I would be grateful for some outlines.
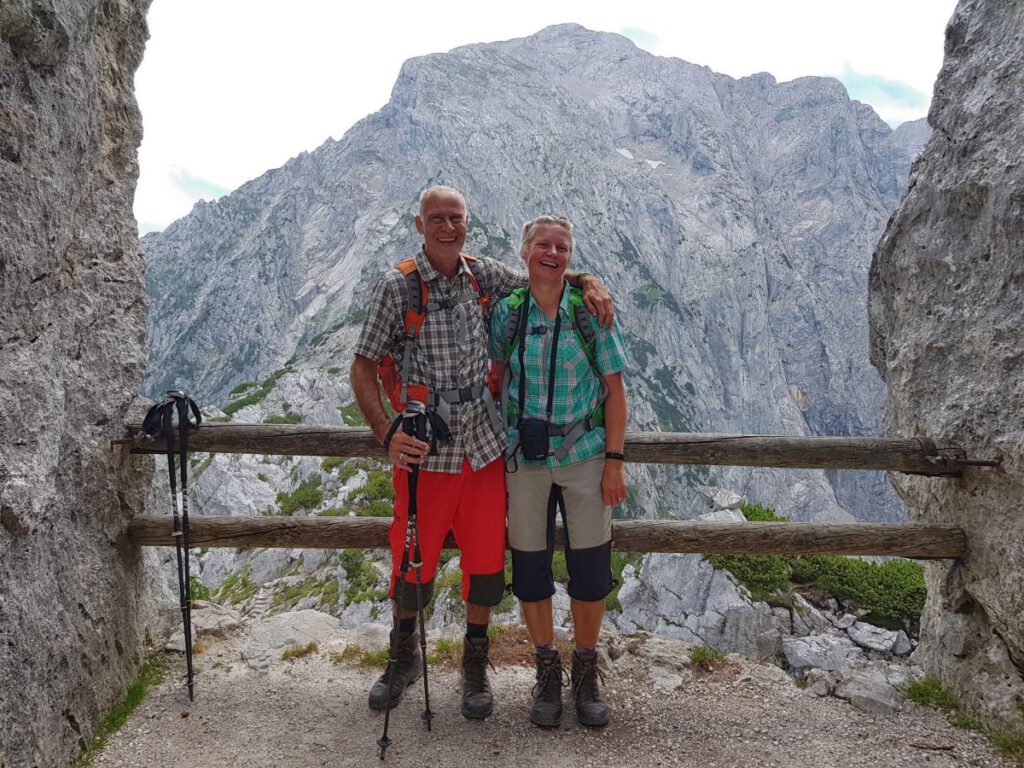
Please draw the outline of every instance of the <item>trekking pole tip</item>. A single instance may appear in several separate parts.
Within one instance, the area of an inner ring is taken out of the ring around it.
[[[380,748],[379,751],[379,759],[383,761],[385,758],[385,753],[387,748],[391,743],[391,739],[385,736],[384,736],[376,742]]]

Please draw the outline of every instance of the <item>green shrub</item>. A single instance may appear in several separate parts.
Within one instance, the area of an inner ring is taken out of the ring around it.
[[[366,484],[360,491],[367,501],[381,500],[394,501],[395,495],[391,473],[383,470],[370,470],[368,476]]]
[[[193,600],[200,600],[209,601],[211,596],[210,590],[194,575],[190,575],[189,584],[190,582],[190,595]]]
[[[357,511],[357,516],[380,517],[389,517],[393,516],[393,502],[377,499],[370,502]]]
[[[755,522],[788,522],[788,518],[776,514],[775,510],[757,504],[749,503],[745,503],[741,505],[740,509],[748,521]]]
[[[387,597],[387,590],[379,588],[380,577],[378,571],[366,561],[364,551],[357,549],[346,549],[341,554],[340,558],[348,583],[345,594],[345,605],[365,601],[378,601]]]
[[[321,461],[321,468],[323,472],[328,473],[339,467],[343,467],[347,461],[347,457],[335,456],[328,456]]]
[[[313,509],[319,506],[323,501],[323,494],[320,488],[321,482],[319,475],[311,475],[305,480],[292,492],[279,492],[275,498],[279,506],[279,515],[290,516],[300,509]]]
[[[756,600],[767,600],[780,591],[786,591],[789,587],[791,568],[788,557],[773,555],[750,554],[752,555],[709,555],[705,559],[716,568],[730,571],[742,585],[749,590],[752,598]]]
[[[857,608],[868,612],[865,616],[866,621],[891,629],[908,629],[914,634],[918,633],[920,617],[926,596],[923,568],[920,564],[904,560],[890,560],[880,564],[842,556],[810,556],[792,559],[792,580],[798,583],[812,584],[841,600],[847,601]]]
[[[729,570],[750,592],[753,599],[772,601],[777,592],[788,591],[790,582],[811,585],[866,612],[865,621],[891,629],[908,629],[911,634],[917,634],[926,594],[922,565],[907,560],[891,560],[878,564],[849,557],[832,555],[799,557],[772,555],[710,555],[705,559],[716,568]],[[787,522],[787,518],[777,515],[774,510],[755,504],[742,504],[741,509],[747,519],[753,522]]]

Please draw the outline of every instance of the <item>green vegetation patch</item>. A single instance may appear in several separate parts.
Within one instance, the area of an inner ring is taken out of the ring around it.
[[[247,565],[240,570],[231,572],[218,588],[213,593],[214,601],[218,603],[236,605],[246,601],[257,593],[258,587],[251,580],[251,565]]]
[[[163,659],[155,652],[147,657],[140,668],[138,676],[130,685],[123,700],[118,704],[104,717],[87,749],[76,758],[74,766],[89,766],[105,747],[109,737],[123,726],[132,712],[142,703],[150,687],[160,684],[164,678]]]
[[[365,498],[369,502],[377,500],[390,501],[394,501],[395,495],[391,473],[383,470],[370,470],[368,474],[366,485],[359,491]]]
[[[1010,729],[989,725],[980,719],[961,710],[955,696],[944,689],[939,678],[927,677],[913,682],[906,691],[906,698],[919,704],[942,710],[947,713],[949,722],[958,727],[976,731],[987,737],[997,750],[1020,765],[1024,765],[1024,731],[1017,729]],[[1024,714],[1024,704],[1018,702],[1018,710]]]
[[[233,388],[229,393],[229,397],[234,397],[252,388],[261,386],[255,381],[245,381]]]
[[[638,568],[642,560],[642,553],[634,553],[612,552],[612,572],[615,585],[610,593],[605,597],[606,610],[622,611],[622,607],[618,598],[622,583],[622,574],[625,567],[631,564]]]
[[[264,424],[299,424],[303,422],[303,418],[301,414],[288,410],[287,409],[283,415],[277,414],[266,417],[263,421]]]
[[[317,642],[311,642],[305,645],[293,645],[286,648],[281,655],[281,659],[285,661],[289,661],[316,653],[319,650]]]
[[[949,711],[957,710],[958,704],[955,696],[944,689],[940,680],[936,677],[926,677],[913,681],[906,691],[906,696],[909,700],[921,705]]]
[[[366,426],[366,422],[361,411],[355,401],[338,407],[343,423],[348,426]]]
[[[321,480],[319,475],[311,475],[290,492],[281,492],[277,494],[276,499],[279,509],[279,514],[283,516],[290,516],[299,510],[317,508],[323,501],[323,493],[321,489]]]
[[[210,590],[195,575],[190,575],[189,584],[190,582],[190,595],[193,600],[200,600],[209,601],[211,596]]]
[[[340,591],[338,581],[332,576],[317,577],[311,576],[290,583],[275,584],[272,602],[268,612],[274,613],[290,609],[305,598],[315,598],[321,606],[333,607],[337,605]]]
[[[778,600],[778,593],[788,591],[791,582],[810,585],[865,612],[864,621],[893,630],[908,629],[911,634],[917,634],[926,595],[923,568],[919,563],[903,560],[890,560],[879,564],[844,556],[832,555],[798,557],[752,554],[748,555],[709,555],[705,559],[716,568],[728,570],[749,590],[753,599],[771,602]],[[755,522],[787,522],[787,518],[777,515],[773,509],[754,504],[744,504],[741,509],[748,520]]]
[[[340,557],[342,566],[345,571],[348,584],[345,594],[345,605],[366,601],[379,601],[387,598],[387,589],[379,587],[380,579],[380,574],[374,567],[367,562],[364,552],[358,549],[347,549],[342,552]]]
[[[849,601],[854,607],[868,612],[864,618],[867,622],[893,630],[909,628],[914,635],[918,634],[920,618],[926,596],[923,568],[920,564],[903,560],[891,560],[881,563],[874,563],[842,556],[810,556],[793,559],[791,581],[806,584],[812,584],[841,600]]]
[[[255,392],[250,385],[237,393],[239,394],[243,391],[250,391],[250,394],[246,395],[240,399],[231,402],[222,409],[226,415],[230,416],[247,406],[257,404],[265,399],[274,388],[278,380],[287,373],[290,373],[292,369],[287,366],[276,371],[259,385]],[[232,394],[237,394],[233,389]]]
[[[717,664],[725,659],[725,655],[719,651],[703,645],[700,645],[691,647],[690,654],[690,660],[692,665],[700,671],[709,672],[716,668]]]

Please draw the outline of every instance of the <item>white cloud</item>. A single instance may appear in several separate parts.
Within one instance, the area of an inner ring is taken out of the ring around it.
[[[141,177],[136,198],[136,215],[146,229],[160,228],[187,212],[204,191],[181,189],[183,177],[210,184],[207,200],[218,190],[232,189],[331,137],[338,138],[356,121],[385,105],[403,60],[461,45],[527,36],[552,23],[577,22],[592,29],[623,33],[655,54],[678,57],[736,77],[768,70],[781,81],[807,75],[841,75],[845,72],[870,73],[929,95],[941,62],[944,26],[955,5],[955,0],[862,0],[855,4],[803,0],[633,1],[628,3],[524,0],[516,4],[450,1],[444,4],[341,3],[325,0],[154,0],[148,16],[152,36],[135,82],[146,133],[140,152]],[[908,104],[872,105],[890,122],[918,116]]]

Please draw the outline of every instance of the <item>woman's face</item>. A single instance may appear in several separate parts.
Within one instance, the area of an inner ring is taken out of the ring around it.
[[[541,224],[534,231],[523,256],[531,282],[538,281],[546,283],[561,283],[571,256],[571,235],[565,228],[556,224]]]

